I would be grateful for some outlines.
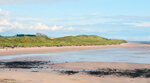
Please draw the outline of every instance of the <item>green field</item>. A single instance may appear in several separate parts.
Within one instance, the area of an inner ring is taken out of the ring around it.
[[[89,45],[109,45],[122,43],[126,43],[126,41],[124,40],[113,39],[109,39],[102,37],[101,37],[94,35],[79,35],[77,36],[70,36],[62,37],[54,39],[51,39],[47,37],[27,37],[29,36],[19,37],[20,38],[16,37],[17,38],[12,37],[13,38],[9,37],[0,37],[0,46],[10,47],[10,46],[14,45],[16,47],[33,47],[48,46],[70,46],[75,45],[73,46]]]

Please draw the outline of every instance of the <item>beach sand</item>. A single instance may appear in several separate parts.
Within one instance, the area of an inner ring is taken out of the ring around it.
[[[134,78],[122,77],[110,76],[99,77],[90,75],[88,75],[85,73],[80,73],[72,75],[65,75],[58,73],[60,72],[46,71],[33,72],[29,71],[0,71],[0,83],[150,83],[150,78]],[[17,81],[7,81],[3,79],[13,79]]]
[[[63,75],[56,71],[41,71],[37,72],[25,71],[18,71],[10,70],[12,71],[1,70],[0,73],[0,83],[150,83],[150,78],[136,78],[122,77],[112,76],[114,75],[100,77],[89,75],[88,75],[85,73],[80,73],[72,75]],[[150,46],[145,44],[131,43],[123,43],[125,44],[117,45],[109,45],[87,46],[79,46],[53,47],[40,47],[24,48],[6,49],[0,49],[0,56],[13,55],[21,54],[42,53],[54,53],[58,52],[77,51],[94,49],[115,48],[134,48],[138,47],[149,48]],[[52,66],[62,68],[78,69],[85,70],[94,70],[107,68],[116,69],[121,69],[126,70],[126,69],[130,70],[137,69],[141,69],[145,68],[150,69],[150,65],[148,64],[144,64],[126,63],[115,63],[97,62],[77,62],[75,63],[62,63],[51,65],[49,66]],[[13,79],[17,81],[11,81],[8,79]]]

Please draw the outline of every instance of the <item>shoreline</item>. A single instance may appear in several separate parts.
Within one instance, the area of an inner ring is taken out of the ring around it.
[[[23,48],[19,48],[9,49],[11,48],[5,49],[0,49],[0,56],[14,55],[25,54],[30,54],[45,53],[56,53],[63,52],[76,51],[89,50],[100,49],[115,48],[133,48],[145,46],[150,46],[150,45],[137,43],[123,43],[119,45],[101,45],[85,46],[71,46],[55,47],[31,47]]]

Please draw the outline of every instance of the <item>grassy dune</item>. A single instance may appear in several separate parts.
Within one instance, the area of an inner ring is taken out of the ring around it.
[[[52,39],[51,39],[47,37],[28,37],[28,36],[17,38],[8,38],[0,37],[0,46],[11,47],[9,46],[14,45],[16,47],[30,47],[45,46],[69,46],[76,45],[74,46],[89,45],[109,45],[113,44],[126,43],[126,41],[124,40],[113,39],[109,39],[101,37],[94,35],[80,35],[78,36],[69,36],[63,37]]]

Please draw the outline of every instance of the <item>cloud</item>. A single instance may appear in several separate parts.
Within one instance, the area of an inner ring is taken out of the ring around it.
[[[54,25],[51,29],[53,31],[58,30],[62,28],[64,27],[62,26],[56,27],[58,26]]]
[[[150,22],[145,22],[141,23],[122,23],[128,25],[132,25],[140,27],[150,27]]]
[[[4,31],[14,28],[11,26],[11,22],[10,24],[6,19],[2,19],[1,21],[0,19],[0,32],[4,32]]]
[[[35,24],[37,25],[31,26],[30,25],[30,29],[39,30],[50,30],[50,27],[47,26],[40,23]]]
[[[24,26],[21,24],[20,24],[17,22],[10,23],[8,20],[4,19],[1,21],[0,22],[0,32],[2,32],[12,29],[16,29],[16,28],[20,29],[24,29]]]
[[[74,28],[73,27],[69,27],[69,28],[66,29],[68,30],[74,30]]]
[[[52,4],[59,3],[63,1],[71,1],[69,0],[0,0],[0,5],[10,5],[23,4]],[[70,0],[73,1],[79,1],[77,0]]]
[[[12,24],[7,21],[9,20],[3,19],[0,21],[0,25],[3,26],[11,25]]]
[[[51,27],[47,26],[41,23],[37,23],[33,26],[30,26],[30,29],[39,30],[50,30],[55,31],[60,29],[64,27],[62,26],[57,27],[55,24],[53,27]]]
[[[9,12],[7,11],[3,11],[1,8],[0,11],[0,18],[4,17],[8,17],[9,16]]]
[[[20,29],[24,29],[24,26],[23,25],[18,23],[19,22],[14,21],[10,21],[11,19],[9,15],[9,12],[5,11],[4,12],[1,8],[0,10],[0,32],[2,32],[12,29],[16,29],[16,28]]]
[[[31,31],[32,30],[39,30],[37,31],[44,30],[48,30],[52,31],[61,30],[59,29],[63,28],[63,26],[59,26],[53,25],[55,26],[50,27],[41,23],[35,23],[31,25],[27,25],[26,24],[26,28],[25,25],[21,24],[18,22],[17,23],[18,19],[16,22],[16,19],[10,16],[9,12],[5,11],[4,12],[1,8],[0,11],[0,32],[4,32],[8,30],[17,29],[19,32],[20,29],[25,30],[29,29],[27,27],[29,27]],[[37,19],[32,18],[28,18],[25,20],[31,20],[32,21]],[[22,20],[25,18],[21,19]]]
[[[21,29],[25,29],[25,27],[21,24],[20,24],[17,22],[13,22],[12,25],[12,27]]]

